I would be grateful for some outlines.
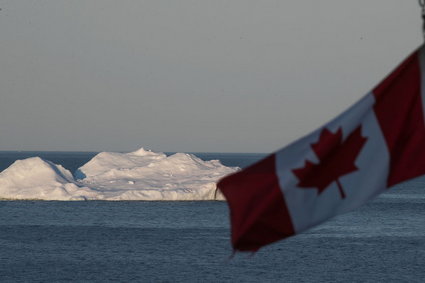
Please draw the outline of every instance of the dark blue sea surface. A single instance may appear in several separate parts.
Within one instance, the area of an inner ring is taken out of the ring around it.
[[[0,282],[131,282],[339,282],[423,282],[425,277],[425,179],[418,179],[401,185],[355,211],[337,217],[305,233],[268,246],[254,255],[237,253],[232,259],[227,203],[223,202],[113,202],[91,201],[67,202],[45,201],[0,201]],[[76,157],[79,161],[89,157],[79,152]],[[247,160],[245,155],[238,166],[246,166]],[[212,159],[220,159],[220,155],[207,155]],[[72,153],[65,155],[71,165]],[[71,170],[58,158],[58,163]],[[227,162],[231,163],[233,157],[229,154]],[[4,153],[0,153],[0,159],[3,163]],[[254,162],[260,156],[250,159]]]

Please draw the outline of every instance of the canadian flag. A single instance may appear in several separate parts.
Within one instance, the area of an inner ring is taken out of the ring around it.
[[[423,46],[411,55],[379,85],[354,105],[327,124],[295,142],[247,168],[224,178],[217,185],[227,200],[230,208],[232,243],[235,250],[246,251],[255,251],[265,245],[301,232],[338,214],[352,210],[398,183],[425,174],[425,119],[424,115],[425,89],[421,87],[425,82],[425,50]]]

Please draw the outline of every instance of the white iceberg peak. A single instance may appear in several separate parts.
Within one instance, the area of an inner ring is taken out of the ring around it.
[[[142,146],[141,148],[133,152],[129,153],[130,154],[141,156],[152,155],[157,155],[157,153],[155,153],[150,150],[145,150]]]
[[[94,199],[95,194],[91,189],[77,185],[71,173],[60,165],[57,165],[49,161],[37,157],[34,157],[23,160],[16,160],[11,166],[0,173],[0,198],[7,199],[31,199],[54,200],[73,200]]]
[[[19,160],[15,161],[12,165],[0,173],[0,177],[12,179],[17,180],[32,180],[36,181],[41,180],[54,180],[60,182],[73,182],[74,179],[70,171],[64,168],[60,165],[57,165],[49,161],[43,159],[39,157],[33,157],[23,160]]]

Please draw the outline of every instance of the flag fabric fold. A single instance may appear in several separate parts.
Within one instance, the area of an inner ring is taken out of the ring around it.
[[[232,243],[235,250],[246,251],[255,251],[263,246],[301,232],[334,216],[351,210],[363,204],[396,184],[425,174],[425,123],[424,112],[425,92],[422,87],[425,76],[425,52],[422,46],[411,55],[374,89],[350,108],[328,123],[313,132],[250,166],[219,181],[217,185],[227,200],[230,210]]]

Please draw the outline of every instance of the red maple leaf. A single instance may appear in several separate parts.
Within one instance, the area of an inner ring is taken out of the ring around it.
[[[320,195],[334,180],[337,184],[342,199],[346,197],[339,179],[342,176],[358,170],[355,164],[355,160],[366,142],[367,138],[361,136],[361,125],[342,142],[342,130],[340,127],[335,134],[326,129],[323,129],[318,142],[310,145],[320,161],[318,165],[306,159],[304,167],[292,170],[299,180],[298,187],[303,188],[317,188]]]

